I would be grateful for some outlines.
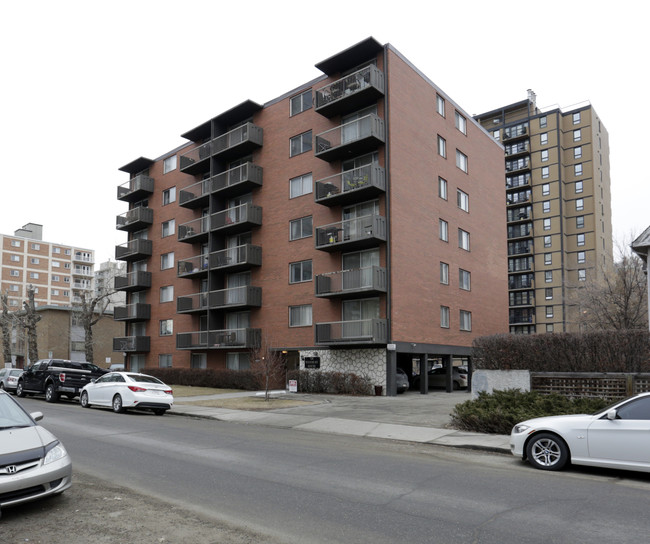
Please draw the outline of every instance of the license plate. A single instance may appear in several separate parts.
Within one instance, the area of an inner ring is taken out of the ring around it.
[[[75,393],[76,391],[76,389],[71,387],[60,387],[59,386],[58,391],[63,392],[70,392]]]

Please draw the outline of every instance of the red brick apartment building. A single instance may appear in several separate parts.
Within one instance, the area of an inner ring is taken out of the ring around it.
[[[263,105],[247,100],[182,135],[190,142],[154,160],[139,158],[121,168],[131,178],[118,188],[118,199],[129,203],[129,210],[117,218],[118,228],[128,233],[129,242],[116,247],[116,259],[128,262],[127,274],[116,279],[116,287],[127,292],[127,306],[115,308],[115,319],[125,321],[125,336],[114,340],[114,350],[126,352],[130,369],[157,366],[247,369],[250,349],[261,342],[283,352],[290,367],[357,372],[394,395],[396,366],[409,370],[434,358],[469,357],[473,337],[508,331],[508,306],[503,147],[432,82],[395,49],[369,38],[316,65],[323,75]]]

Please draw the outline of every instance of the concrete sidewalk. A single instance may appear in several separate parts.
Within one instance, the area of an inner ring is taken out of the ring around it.
[[[409,392],[393,397],[358,397],[331,395],[285,394],[279,392],[275,398],[286,398],[313,403],[299,406],[259,411],[249,411],[210,407],[197,404],[186,404],[221,398],[232,398],[244,396],[256,396],[255,392],[175,398],[175,403],[169,414],[207,418],[225,421],[254,424],[324,433],[367,437],[477,449],[500,452],[510,452],[509,436],[466,432],[456,430],[449,427],[451,413],[455,405],[470,399],[468,392],[431,391],[428,395],[422,395],[418,392]]]

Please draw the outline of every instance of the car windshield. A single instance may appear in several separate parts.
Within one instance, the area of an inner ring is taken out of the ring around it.
[[[635,395],[617,400],[603,409],[600,409],[592,414],[591,415],[595,416],[601,414],[603,414],[620,404],[629,400],[636,397],[638,395]]]
[[[161,384],[165,385],[161,381],[154,377],[145,375],[136,375],[132,374],[128,376],[132,380],[136,382],[143,383],[148,383]]]
[[[16,370],[12,370],[9,372],[9,376],[18,376],[24,372],[20,369],[14,369]]]
[[[0,397],[0,430],[8,429],[12,428],[33,426],[34,423],[27,413],[23,410],[17,402],[12,399],[9,395],[1,394]]]

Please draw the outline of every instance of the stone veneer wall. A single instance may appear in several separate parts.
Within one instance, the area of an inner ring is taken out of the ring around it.
[[[382,385],[384,395],[386,391],[386,349],[346,349],[344,350],[318,350],[300,351],[300,368],[304,370],[304,365],[303,356],[307,357],[320,356],[320,371],[327,372],[351,372],[369,379],[372,385]]]

